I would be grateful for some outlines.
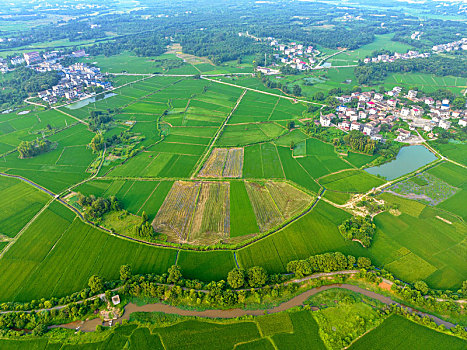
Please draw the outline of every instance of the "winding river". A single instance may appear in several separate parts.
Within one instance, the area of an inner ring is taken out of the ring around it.
[[[421,316],[428,316],[433,319],[436,324],[442,324],[449,328],[453,327],[454,324],[443,320],[437,317],[406,306],[394,301],[390,298],[374,292],[349,284],[333,284],[319,287],[308,290],[279,305],[272,308],[266,309],[247,310],[238,308],[225,310],[221,309],[211,309],[202,311],[182,309],[178,307],[162,303],[149,304],[141,306],[131,303],[125,306],[124,314],[114,322],[120,322],[124,319],[129,320],[132,313],[137,312],[162,312],[168,314],[174,314],[182,316],[193,316],[205,318],[235,318],[249,315],[254,316],[264,315],[266,313],[271,314],[285,311],[298,306],[303,306],[305,301],[310,297],[324,291],[335,288],[347,289],[377,300],[387,305],[393,304],[407,308],[410,312],[415,313]],[[67,324],[56,326],[64,328],[73,329],[79,328],[81,331],[88,332],[95,331],[97,325],[104,323],[98,318],[85,321],[78,321]],[[107,322],[103,325],[109,325]]]

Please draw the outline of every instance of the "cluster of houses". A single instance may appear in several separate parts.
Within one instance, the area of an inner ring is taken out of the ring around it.
[[[406,53],[400,53],[396,52],[392,55],[386,54],[381,54],[375,57],[368,58],[368,57],[363,60],[364,64],[370,63],[389,62],[393,62],[400,59],[404,59],[404,60],[416,58],[425,58],[430,57],[431,53],[420,53],[417,51],[413,51],[411,50]]]
[[[87,96],[86,87],[101,87],[104,91],[113,87],[110,82],[106,81],[104,75],[100,72],[100,68],[87,66],[86,64],[80,63],[76,63],[67,67],[63,67],[58,63],[54,63],[60,65],[57,70],[61,71],[63,76],[59,83],[50,89],[38,93],[38,96],[43,100],[51,104],[56,103],[60,98],[64,98],[70,100],[82,98]]]
[[[312,65],[316,62],[315,56],[321,53],[312,46],[306,46],[292,42],[288,44],[281,44],[276,40],[271,40],[271,46],[274,46],[274,50],[278,52],[274,54],[274,58],[284,64],[289,65],[293,68],[300,70],[306,70],[311,69]]]
[[[312,46],[307,46],[293,42],[287,44],[279,43],[279,41],[272,37],[260,38],[246,32],[239,32],[237,35],[250,38],[256,41],[261,41],[268,42],[273,48],[276,53],[274,53],[274,59],[286,65],[289,65],[293,68],[300,70],[306,70],[311,69],[313,64],[316,63],[315,56],[319,55],[321,52]],[[278,70],[271,69],[260,67],[262,72],[265,74],[279,74]]]
[[[391,129],[393,128],[395,121],[400,120],[407,122],[410,130],[400,128],[397,131],[396,141],[403,142],[407,142],[412,136],[411,130],[415,130],[415,128],[421,128],[425,131],[431,131],[435,127],[440,127],[446,130],[451,127],[451,121],[448,119],[459,119],[459,126],[467,126],[467,115],[465,110],[452,110],[449,104],[449,100],[435,101],[431,98],[425,96],[417,97],[417,91],[411,90],[404,97],[414,102],[423,102],[430,106],[430,113],[426,115],[423,108],[416,106],[409,107],[400,99],[402,88],[398,87],[394,87],[393,89],[384,93],[375,93],[374,91],[364,92],[355,92],[350,95],[335,97],[343,104],[336,108],[336,113],[332,113],[320,116],[319,124],[324,127],[334,126],[346,132],[353,130],[357,130],[368,136],[372,139],[380,142],[384,142],[383,136],[380,133],[382,126],[386,125]],[[353,108],[345,105],[356,100],[357,106]],[[332,122],[338,120],[337,125]]]
[[[448,52],[462,50],[467,50],[467,38],[462,38],[461,40],[452,42],[450,43],[438,45],[433,46],[432,49],[435,53]]]
[[[392,55],[386,54],[381,54],[375,57],[368,57],[363,60],[365,64],[369,63],[390,62],[394,62],[395,60],[404,59],[422,58],[426,58],[431,56],[431,52],[420,53],[420,52],[411,50],[406,53],[400,53],[396,52]],[[438,53],[455,51],[460,50],[467,50],[467,38],[460,39],[461,40],[445,44],[437,45],[433,46],[432,51],[434,53]],[[418,37],[422,34],[420,32],[416,32],[410,37],[413,39]]]
[[[78,50],[69,55],[64,54],[60,51],[53,51],[42,53],[35,51],[30,52],[26,52],[21,56],[10,57],[10,62],[12,66],[16,66],[25,64],[32,68],[36,68],[36,66],[46,66],[50,64],[53,64],[62,59],[69,56],[76,57],[82,57],[86,56],[85,50]]]

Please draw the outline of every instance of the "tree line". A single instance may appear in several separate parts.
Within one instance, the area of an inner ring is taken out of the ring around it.
[[[371,63],[357,66],[354,70],[355,75],[359,84],[373,85],[382,81],[391,73],[400,73],[415,72],[433,74],[441,76],[451,75],[461,77],[467,77],[467,59],[454,59],[441,56],[432,56],[428,58],[417,58],[405,60],[396,60],[392,62]]]

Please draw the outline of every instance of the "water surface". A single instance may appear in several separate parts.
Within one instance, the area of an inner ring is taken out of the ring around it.
[[[117,95],[117,94],[111,92],[104,95],[102,95],[102,94],[90,97],[76,102],[68,105],[66,107],[73,110],[81,108],[91,103]]]
[[[412,172],[421,167],[430,163],[436,159],[436,157],[432,152],[422,145],[411,145],[413,146],[402,147],[395,159],[382,165],[364,169],[369,173],[375,175],[380,175],[388,180],[392,180]]]

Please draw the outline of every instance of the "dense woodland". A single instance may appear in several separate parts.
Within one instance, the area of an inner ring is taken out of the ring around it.
[[[30,158],[43,153],[47,152],[53,148],[54,144],[48,140],[44,138],[36,140],[30,141],[21,141],[17,148],[20,158]]]
[[[0,105],[12,106],[21,103],[30,93],[33,94],[48,89],[57,84],[60,80],[60,74],[57,72],[49,72],[41,73],[25,67],[20,67],[7,75],[7,77],[0,82]]]

